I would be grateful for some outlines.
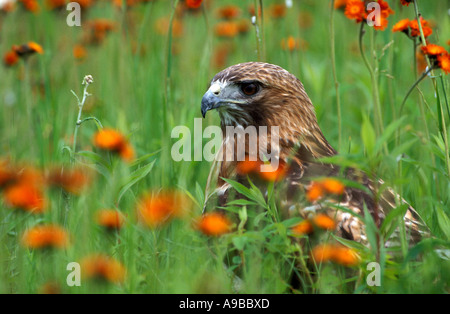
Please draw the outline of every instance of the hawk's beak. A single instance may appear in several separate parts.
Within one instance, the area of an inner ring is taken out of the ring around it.
[[[202,99],[201,108],[201,110],[203,118],[205,118],[207,111],[218,108],[220,105],[222,101],[222,99],[217,96],[210,90],[208,90],[204,95]]]

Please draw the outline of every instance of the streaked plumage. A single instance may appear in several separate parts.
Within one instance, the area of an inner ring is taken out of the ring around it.
[[[317,162],[318,158],[333,156],[337,153],[325,138],[318,124],[314,108],[301,82],[293,75],[279,66],[257,62],[249,62],[232,66],[219,73],[212,79],[210,87],[202,101],[202,113],[204,117],[208,110],[218,109],[221,120],[221,125],[224,136],[221,153],[225,154],[227,141],[226,126],[267,126],[269,129],[274,126],[279,126],[280,146],[271,148],[279,150],[280,160],[291,163],[286,179],[288,183],[288,191],[287,200],[295,203],[296,195],[305,191],[311,183],[311,178],[322,176],[342,176],[338,166]],[[340,204],[363,216],[364,203],[378,225],[382,223],[388,212],[398,204],[404,202],[390,189],[386,189],[376,201],[373,196],[383,181],[372,182],[367,175],[354,169],[346,169],[344,175],[345,179],[353,180],[365,186],[371,193],[353,188],[346,188],[344,197]],[[339,211],[328,214],[337,217],[337,233],[342,237],[366,243],[363,223],[349,213]],[[212,181],[218,174],[217,192],[221,206],[226,203],[228,186],[221,178],[238,178],[236,171],[237,159],[230,160],[225,158],[216,164],[218,173],[209,177]],[[416,242],[420,237],[420,230],[425,229],[413,207],[409,207],[404,218],[411,239]],[[270,131],[265,140],[270,147]],[[246,153],[250,154],[248,146],[246,146]],[[299,214],[306,215],[301,208]]]

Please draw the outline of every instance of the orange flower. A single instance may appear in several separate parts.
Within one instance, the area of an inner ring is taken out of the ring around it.
[[[236,170],[239,175],[245,175],[253,173],[256,173],[260,171],[260,168],[263,163],[260,160],[252,161],[250,159],[247,155],[244,161],[239,161],[237,164]]]
[[[202,2],[202,0],[186,0],[186,6],[191,9],[197,9],[201,6]]]
[[[313,231],[313,227],[310,221],[309,220],[305,220],[296,225],[292,228],[292,232],[295,234],[302,235],[311,234]]]
[[[333,253],[332,260],[336,263],[347,267],[354,266],[358,264],[360,259],[359,258],[358,254],[353,249],[346,247],[338,246],[333,249]]]
[[[334,4],[334,8],[336,9],[340,9],[345,7],[347,3],[347,0],[336,0]]]
[[[19,2],[21,2],[24,8],[28,11],[33,12],[31,13],[36,13],[40,11],[40,7],[38,2],[35,0],[19,0]]]
[[[433,44],[429,44],[425,46],[422,46],[422,52],[426,55],[432,56],[436,56],[447,53],[445,49],[441,46]]]
[[[46,0],[46,4],[49,9],[52,10],[58,9],[65,8],[66,4],[66,0]]]
[[[394,25],[392,31],[395,32],[405,32],[407,33],[409,29],[410,21],[409,19],[402,19]]]
[[[79,60],[83,59],[87,56],[87,52],[83,45],[75,45],[73,49],[73,54],[74,58]]]
[[[359,257],[355,250],[345,247],[339,245],[323,244],[317,246],[312,250],[311,255],[313,259],[314,259],[316,263],[322,263],[330,261],[347,267],[354,266],[359,263]]]
[[[93,0],[71,0],[72,2],[76,2],[80,5],[81,9],[86,9],[92,6],[93,4]]]
[[[134,156],[134,151],[124,136],[119,132],[115,130],[111,129],[102,129],[95,134],[93,141],[95,146],[101,149],[110,151],[118,153],[125,161],[129,161],[133,160]]]
[[[82,275],[88,279],[98,279],[106,281],[113,283],[120,283],[124,281],[126,276],[126,270],[124,266],[118,261],[106,255],[99,254],[97,255],[92,255],[84,258],[81,262]]]
[[[234,37],[239,34],[239,26],[236,22],[228,21],[222,21],[224,22],[219,22],[215,27],[215,34],[220,37],[225,37],[230,38]]]
[[[427,37],[431,35],[433,31],[432,30],[430,26],[429,28],[429,22],[424,19],[421,16],[420,19],[423,32],[425,37]],[[417,19],[415,19],[410,22],[411,34],[412,37],[419,37],[420,35],[420,31]]]
[[[39,294],[46,294],[50,295],[61,294],[61,288],[58,283],[54,282],[50,282],[46,283],[39,288]]]
[[[282,49],[285,50],[292,52],[299,49],[300,45],[299,40],[296,39],[292,36],[290,36],[286,39],[282,39],[281,44]]]
[[[14,11],[15,5],[15,0],[8,0],[5,2],[4,0],[3,4],[0,4],[0,12],[5,12],[5,13]]]
[[[231,225],[232,225],[230,221],[227,217],[220,213],[214,212],[203,215],[197,223],[197,229],[201,231],[204,234],[210,236],[220,236],[227,233],[231,232]]]
[[[269,7],[269,13],[272,18],[283,18],[286,14],[286,6],[283,4],[274,4]]]
[[[79,195],[83,190],[90,182],[90,178],[86,171],[81,169],[52,169],[47,178],[47,183],[51,185],[59,187],[72,194]]]
[[[43,194],[41,190],[32,184],[25,182],[20,182],[8,187],[4,191],[4,201],[8,206],[37,214],[45,212],[45,203]]]
[[[62,228],[57,226],[51,225],[44,226],[37,226],[33,228],[26,231],[23,236],[22,241],[23,245],[28,248],[33,249],[56,248],[64,248],[68,246],[69,242],[69,238],[67,232]]]
[[[183,194],[179,192],[167,191],[157,193],[149,194],[142,198],[138,205],[138,212],[144,223],[153,228],[157,227],[169,222],[172,219],[176,217],[182,217],[190,207],[189,199]]]
[[[312,182],[310,186],[307,190],[307,192],[306,196],[308,201],[311,202],[315,202],[323,197],[324,193],[323,185],[317,182]]]
[[[12,50],[20,57],[25,58],[31,55],[36,53],[41,54],[43,54],[44,50],[43,50],[42,46],[34,42],[29,42],[26,44],[24,44],[20,46],[13,45]]]
[[[437,57],[438,65],[446,74],[449,74],[450,72],[450,55],[448,52]]]
[[[97,18],[99,19],[94,19],[87,22],[86,24],[88,27],[90,32],[88,36],[87,41],[94,44],[101,44],[105,39],[108,33],[109,33],[114,30],[116,26],[114,22],[107,19],[101,18]]]
[[[332,260],[334,251],[334,247],[331,245],[325,244],[324,244],[314,247],[311,253],[312,258],[313,258],[316,263],[324,263]]]
[[[238,18],[241,13],[241,11],[238,6],[233,5],[229,5],[219,8],[217,13],[220,18],[231,20],[230,19]]]
[[[19,59],[19,55],[14,51],[8,51],[4,56],[3,61],[6,67],[7,66],[13,66],[18,63]]]
[[[409,6],[410,3],[414,1],[412,0],[400,0],[402,5],[405,6]]]
[[[365,8],[364,2],[360,0],[348,0],[346,5],[345,12],[346,17],[350,19],[355,19],[358,23],[363,21],[366,18],[367,14]]]
[[[96,215],[96,220],[99,225],[106,228],[110,230],[118,230],[124,225],[125,221],[125,217],[119,211],[115,210],[104,209],[99,211],[98,211]]]
[[[15,180],[16,176],[13,169],[12,168],[7,161],[1,161],[0,159],[0,188],[5,186]]]
[[[325,178],[321,183],[326,192],[332,194],[340,195],[344,194],[345,189],[345,185],[336,179],[332,178]]]
[[[329,230],[334,230],[336,226],[336,225],[333,219],[332,219],[328,216],[324,214],[319,214],[314,217],[313,221],[316,226],[322,229]]]
[[[269,171],[261,171],[259,172],[259,176],[264,180],[270,182],[277,182],[283,179],[288,171],[288,167],[285,162],[281,161],[280,161],[277,168],[274,168],[270,163],[264,166],[269,167]]]

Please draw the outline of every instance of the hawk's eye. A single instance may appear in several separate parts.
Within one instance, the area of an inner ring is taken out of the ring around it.
[[[255,95],[259,90],[259,85],[255,83],[245,83],[241,84],[241,89],[242,91],[245,95],[250,96]]]

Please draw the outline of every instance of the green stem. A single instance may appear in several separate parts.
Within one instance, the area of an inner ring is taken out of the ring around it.
[[[332,69],[335,86],[336,98],[337,111],[338,119],[338,139],[339,151],[342,147],[342,124],[341,107],[339,91],[339,82],[337,77],[336,64],[335,40],[334,17],[335,10],[334,8],[335,0],[331,0],[330,26],[331,50],[331,55]]]
[[[422,74],[419,78],[411,87],[408,91],[406,95],[401,104],[399,114],[401,116],[404,105],[406,102],[406,101],[412,92],[419,84],[432,70],[432,68],[429,68],[427,71]]]
[[[90,94],[87,91],[87,89],[90,84],[90,83],[86,81],[86,77],[83,82],[84,86],[85,85],[83,93],[83,97],[80,103],[78,97],[77,97],[79,109],[74,132],[74,136],[72,150],[72,156],[71,160],[73,164],[75,162],[75,158],[77,139],[78,131],[81,124],[82,123],[81,118],[83,107],[87,98]]]
[[[363,39],[365,32],[364,27],[365,23],[362,21],[361,25],[359,37],[359,46],[361,55],[370,75],[372,84],[372,89],[373,87],[372,93],[374,104],[374,108],[375,124],[378,137],[382,134],[384,129],[382,119],[380,98],[378,85],[377,76],[374,70],[368,60],[364,52],[363,43]],[[371,36],[371,48],[373,52],[373,30]],[[383,144],[385,152],[387,152],[387,148],[386,144]]]

